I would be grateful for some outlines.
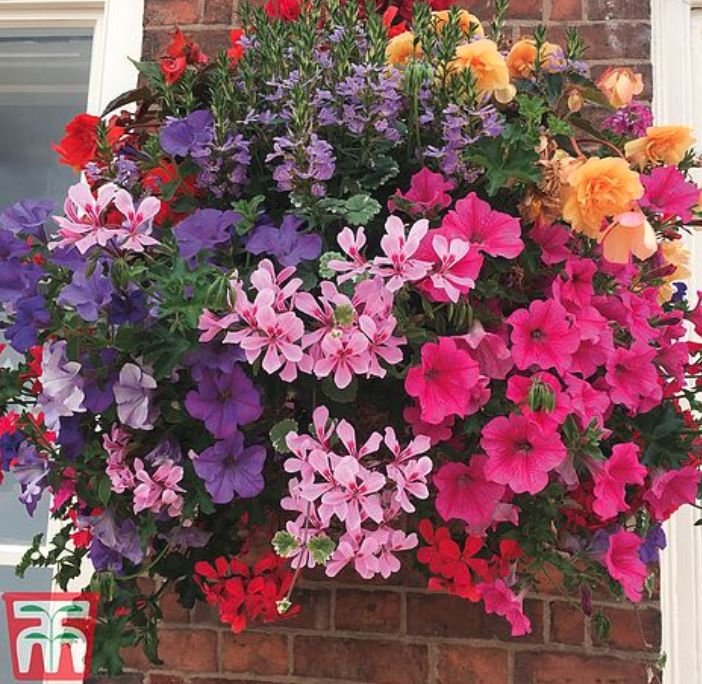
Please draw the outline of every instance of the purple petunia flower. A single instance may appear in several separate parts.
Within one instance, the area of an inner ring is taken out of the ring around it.
[[[238,365],[228,373],[205,372],[198,380],[198,388],[187,393],[184,406],[192,417],[203,421],[209,432],[218,439],[232,438],[238,431],[238,426],[245,425],[258,419],[263,411],[259,393],[252,381]]]
[[[214,209],[202,209],[196,211],[180,223],[174,227],[174,233],[179,249],[180,256],[186,259],[191,259],[204,249],[211,249],[222,243],[228,242],[231,238],[229,228],[236,224],[241,218],[237,212],[231,211],[221,211]]]
[[[184,549],[191,548],[202,548],[206,546],[212,537],[212,533],[192,525],[191,527],[177,527],[164,534],[160,534],[159,537],[168,541],[173,546]]]
[[[111,570],[120,574],[122,570],[122,558],[125,558],[134,564],[139,564],[144,557],[137,528],[134,522],[129,518],[118,524],[111,509],[107,509],[96,516],[79,518],[80,527],[90,527],[94,538],[91,544],[90,556],[97,571]]]
[[[36,200],[26,199],[18,202],[7,208],[0,216],[0,227],[16,234],[20,233],[37,239],[42,242],[46,241],[45,224],[55,208],[55,203],[50,200]]]
[[[13,468],[14,475],[21,488],[19,499],[25,506],[29,515],[33,516],[38,503],[48,486],[48,474],[49,468],[47,460],[39,454],[35,448],[27,442],[23,442],[18,449],[17,461]]]
[[[230,373],[236,364],[245,360],[245,355],[238,345],[231,344],[223,345],[214,343],[201,345],[184,356],[184,363],[189,366],[192,377],[198,382],[208,372],[217,370],[225,374]]]
[[[112,325],[118,325],[133,324],[144,320],[148,315],[145,302],[146,296],[142,290],[135,290],[128,292],[113,292],[108,309],[107,320]]]
[[[82,455],[86,442],[85,436],[81,428],[81,417],[78,415],[69,417],[59,418],[60,426],[57,441],[61,448],[62,455],[71,460],[75,460]]]
[[[15,458],[17,458],[19,448],[22,444],[24,439],[21,433],[17,432],[7,432],[0,436],[0,463],[2,471],[8,472],[10,469],[10,465]]]
[[[167,460],[175,464],[179,464],[182,461],[183,455],[181,447],[178,441],[173,436],[168,436],[160,442],[144,458],[144,460],[150,462],[154,467],[158,467]]]
[[[114,402],[113,387],[118,377],[118,373],[112,368],[117,356],[117,350],[110,348],[105,348],[99,351],[98,359],[95,364],[88,353],[81,357],[82,368],[81,375],[83,379],[83,387],[85,395],[84,404],[87,410],[95,414],[100,414],[109,408]]]
[[[98,320],[101,309],[111,302],[113,291],[112,283],[109,273],[104,272],[99,263],[90,276],[86,276],[84,269],[75,272],[71,283],[63,288],[57,299],[59,305],[73,307],[81,318],[85,321],[92,322]]]
[[[639,556],[644,563],[659,563],[659,551],[665,549],[667,545],[667,539],[662,526],[658,524],[651,527],[639,551]]]
[[[230,502],[235,495],[244,498],[251,498],[260,493],[264,486],[262,471],[266,456],[265,447],[258,445],[244,448],[244,435],[236,430],[229,438],[218,442],[205,450],[199,455],[191,451],[190,456],[197,474],[205,483],[205,487],[215,503],[222,504]]]
[[[44,421],[48,429],[56,431],[60,429],[59,419],[85,411],[84,400],[83,381],[79,374],[81,370],[81,364],[77,362],[69,362],[66,357],[66,340],[44,345],[42,361],[42,393],[38,396],[37,404],[44,413]]]
[[[194,150],[210,143],[214,137],[214,118],[210,110],[196,110],[184,119],[169,118],[167,125],[160,131],[160,141],[162,149],[169,155],[183,157]]]
[[[46,300],[41,294],[22,298],[16,301],[12,325],[8,326],[5,331],[5,336],[13,349],[20,353],[26,353],[30,348],[38,343],[38,330],[49,325],[50,321],[50,315],[46,307]]]
[[[118,379],[113,388],[114,397],[117,404],[117,413],[120,421],[124,424],[135,429],[146,430],[154,429],[153,423],[159,413],[152,403],[152,395],[157,386],[155,379],[137,364],[127,363],[122,367]]]
[[[289,214],[284,219],[279,229],[269,224],[263,224],[254,229],[245,246],[246,250],[255,255],[259,255],[264,253],[273,255],[283,267],[294,266],[305,260],[314,260],[320,256],[322,248],[322,239],[320,235],[299,233],[298,229],[304,224],[301,220]]]

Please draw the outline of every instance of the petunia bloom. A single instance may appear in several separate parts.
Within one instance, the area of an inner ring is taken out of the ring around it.
[[[595,500],[593,504],[593,510],[604,521],[630,509],[625,500],[626,485],[638,484],[642,486],[648,470],[639,461],[639,448],[632,443],[614,445],[612,455],[603,463],[592,464],[595,468],[594,477],[595,484],[594,489]]]
[[[459,348],[453,339],[442,337],[435,343],[424,343],[421,352],[421,366],[410,368],[405,381],[405,389],[410,396],[416,398],[421,409],[421,420],[436,426],[441,423],[448,417],[453,416],[465,417],[472,411],[470,388],[478,384],[480,374],[478,364],[469,353]]]
[[[654,168],[649,175],[641,175],[641,181],[645,189],[645,194],[639,201],[639,205],[664,216],[677,215],[684,222],[689,222],[692,218],[692,208],[698,204],[700,199],[700,190],[696,185],[686,180],[685,176],[673,165]]]
[[[662,522],[666,520],[683,505],[694,503],[697,497],[698,489],[702,474],[698,469],[691,466],[686,466],[678,470],[663,471],[654,473],[651,480],[650,489],[644,494],[644,498],[655,520]]]
[[[639,556],[643,541],[639,536],[632,532],[624,530],[620,530],[609,537],[609,546],[605,554],[605,565],[612,578],[620,582],[628,599],[638,603],[642,598],[643,588],[648,575],[645,565]]]
[[[152,399],[153,393],[157,386],[155,379],[140,366],[133,363],[127,363],[122,368],[118,379],[113,388],[117,409],[118,417],[123,424],[138,430],[150,430],[154,427],[153,423],[158,414],[158,410],[153,404]]]

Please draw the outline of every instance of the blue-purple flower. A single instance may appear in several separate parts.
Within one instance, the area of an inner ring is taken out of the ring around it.
[[[186,259],[190,259],[196,256],[202,250],[215,248],[217,245],[225,243],[231,240],[230,228],[240,220],[240,214],[233,211],[221,211],[214,209],[198,209],[174,228],[174,233],[179,249],[180,256]]]
[[[20,353],[26,353],[30,348],[38,343],[38,331],[48,326],[50,322],[50,315],[46,307],[46,301],[42,294],[19,298],[15,305],[15,311],[13,317],[13,323],[6,328],[5,337],[13,349]]]
[[[214,136],[214,118],[210,110],[196,110],[184,119],[169,118],[167,123],[160,133],[160,142],[163,149],[168,155],[184,157],[189,153],[211,142]]]
[[[59,341],[52,344],[45,345],[42,358],[42,393],[38,396],[37,404],[44,413],[44,422],[48,429],[56,431],[60,429],[59,419],[85,411],[84,400],[83,382],[80,376],[81,364],[77,362],[68,361],[66,357],[66,341]]]
[[[46,458],[40,455],[34,446],[25,441],[19,446],[17,460],[13,468],[14,475],[21,488],[19,499],[25,506],[29,514],[33,516],[37,505],[48,485],[48,478],[49,466]]]
[[[191,416],[204,422],[209,432],[218,439],[226,439],[234,437],[238,432],[238,426],[247,424],[256,420],[262,415],[263,409],[259,393],[252,381],[239,366],[235,366],[229,373],[205,372],[198,380],[198,388],[187,393],[185,401],[185,407]]]
[[[46,241],[45,224],[55,208],[55,203],[50,200],[36,200],[26,199],[18,202],[7,208],[0,216],[0,227],[5,229],[15,234],[21,234],[33,237],[42,242]]]
[[[260,493],[264,486],[262,471],[266,456],[265,448],[259,445],[244,447],[244,435],[237,430],[225,440],[219,441],[199,454],[190,451],[196,473],[205,483],[205,487],[215,503],[222,504],[228,503],[236,496],[243,498],[251,498]]]
[[[141,430],[153,430],[153,424],[158,414],[157,408],[153,404],[152,397],[157,385],[155,379],[136,363],[127,363],[121,369],[118,380],[112,388],[117,406],[117,412],[119,419],[124,425]]]
[[[320,256],[322,248],[322,237],[317,234],[305,234],[297,231],[304,224],[301,220],[289,214],[283,221],[279,229],[271,224],[260,225],[254,229],[246,243],[245,249],[255,255],[268,254],[274,256],[283,267],[295,266],[302,261],[313,260]]]
[[[69,306],[75,309],[79,316],[85,321],[92,322],[98,320],[101,310],[109,304],[112,298],[113,290],[111,279],[109,273],[104,272],[102,267],[99,263],[90,275],[86,275],[85,268],[74,273],[71,283],[63,288],[57,299],[57,303],[62,306]]]

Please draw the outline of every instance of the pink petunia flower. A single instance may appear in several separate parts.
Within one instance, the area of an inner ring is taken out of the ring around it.
[[[611,577],[620,582],[628,599],[632,601],[637,602],[641,600],[645,582],[648,576],[646,567],[639,555],[643,540],[637,534],[623,529],[609,536],[609,546],[605,555],[605,565]]]
[[[530,230],[529,237],[541,247],[541,259],[544,264],[549,265],[553,265],[565,261],[571,257],[572,253],[567,246],[572,237],[572,231],[561,225],[551,225],[544,223],[538,223]]]
[[[420,171],[413,175],[410,182],[410,189],[404,194],[399,191],[388,201],[388,206],[391,212],[401,208],[414,218],[426,218],[431,219],[444,209],[450,206],[452,200],[448,192],[454,189],[454,184],[450,180],[446,180],[441,174],[432,172],[424,166]],[[395,199],[404,200],[404,202],[396,202]]]
[[[655,472],[652,477],[650,488],[643,497],[655,519],[660,522],[665,521],[683,505],[694,503],[697,497],[701,474],[699,470],[691,466],[685,466],[679,470],[675,470]]]
[[[443,222],[442,227],[447,230],[447,237],[465,239],[479,251],[490,255],[514,259],[522,252],[524,245],[520,237],[521,233],[520,220],[507,214],[493,210],[488,203],[482,200],[475,193],[471,193],[466,197],[458,201],[455,206],[455,210],[450,211]]]
[[[485,476],[491,481],[509,486],[514,492],[535,494],[543,490],[548,484],[550,471],[558,467],[566,459],[567,451],[554,425],[550,424],[542,426],[522,415],[513,414],[494,418],[483,429],[481,444],[488,457],[484,468]]]
[[[555,367],[561,374],[568,370],[572,356],[578,348],[580,341],[579,333],[572,323],[565,308],[554,300],[550,299],[545,301],[538,300],[531,303],[528,309],[517,310],[506,321],[512,328],[512,356],[517,367],[521,370],[525,370],[534,365],[544,370]]]
[[[471,394],[469,390],[479,382],[479,368],[477,363],[466,351],[459,349],[452,338],[441,337],[436,343],[425,343],[421,350],[421,366],[410,368],[405,381],[405,389],[410,396],[417,399],[421,409],[421,420],[434,425],[440,424],[446,417],[454,415],[464,417],[470,413],[471,405]]]
[[[610,390],[610,397],[612,402],[626,406],[632,413],[645,413],[662,400],[662,391],[659,381],[659,376],[653,360],[657,353],[655,348],[642,343],[635,342],[630,350],[617,347],[607,362],[607,370],[605,378]]]
[[[603,463],[597,462],[592,464],[594,471],[594,489],[595,501],[593,505],[594,512],[604,521],[630,509],[625,500],[626,485],[636,484],[643,485],[648,470],[639,461],[640,449],[632,443],[614,445],[612,455]]]
[[[646,193],[639,201],[640,206],[648,208],[655,212],[664,216],[678,216],[684,222],[689,222],[692,218],[691,208],[699,203],[700,195],[699,187],[687,181],[683,173],[674,166],[663,166],[652,169],[650,176],[641,174],[640,179]]]
[[[448,416],[442,421],[435,425],[426,422],[421,419],[421,409],[417,406],[407,406],[403,411],[403,419],[410,424],[410,428],[415,436],[426,436],[430,441],[432,447],[439,443],[450,440],[453,434],[452,428],[455,421],[455,416]]]
[[[593,260],[589,259],[570,259],[566,262],[564,270],[565,280],[558,280],[561,284],[560,291],[560,299],[571,302],[580,308],[587,306],[594,294],[593,276],[597,273],[597,266]]]
[[[435,504],[437,510],[444,520],[462,520],[471,526],[471,535],[483,534],[492,523],[498,505],[505,493],[506,487],[488,480],[485,476],[484,469],[488,457],[478,454],[471,457],[469,464],[455,462],[444,464],[433,477],[432,480],[438,491]]]
[[[611,406],[611,402],[608,392],[598,389],[588,382],[568,373],[566,377],[567,391],[574,414],[579,418],[580,426],[583,430],[587,428],[593,419],[596,419],[601,428],[604,424],[605,416]]]
[[[569,397],[563,392],[560,381],[550,373],[544,372],[538,372],[529,377],[514,375],[510,377],[507,384],[506,397],[517,406],[522,414],[540,423],[552,421],[560,425],[564,423],[571,410]]]
[[[514,365],[510,351],[502,337],[494,333],[486,332],[481,323],[477,321],[473,325],[468,333],[454,338],[459,347],[464,347],[479,364],[481,374],[490,379],[505,379],[507,375]]]
[[[524,614],[523,605],[523,595],[516,596],[502,579],[498,579],[493,583],[482,583],[477,586],[477,590],[484,603],[485,611],[489,614],[496,614],[506,618],[512,626],[512,636],[523,636],[532,632],[530,619]]]

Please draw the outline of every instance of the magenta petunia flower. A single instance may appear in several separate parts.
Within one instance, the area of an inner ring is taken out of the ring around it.
[[[444,464],[432,478],[438,492],[435,504],[438,512],[444,520],[462,520],[471,526],[471,534],[476,534],[476,528],[483,534],[493,521],[496,509],[506,490],[505,485],[491,482],[485,477],[484,468],[487,458],[480,453],[471,457],[469,464],[454,462]]]
[[[567,450],[553,424],[540,425],[526,417],[518,414],[496,417],[488,423],[483,430],[481,444],[488,457],[485,467],[485,474],[488,479],[496,483],[508,485],[514,492],[535,494],[541,491],[547,486],[549,479],[549,472],[563,463],[567,455]]]
[[[493,583],[482,583],[477,586],[477,590],[484,603],[485,611],[489,614],[496,614],[506,618],[512,626],[512,636],[522,636],[532,632],[530,619],[523,612],[523,596],[514,594],[503,579],[498,579]]]
[[[515,311],[506,321],[512,328],[512,355],[517,368],[524,371],[533,365],[543,369],[556,368],[561,374],[569,369],[571,359],[580,344],[580,336],[570,319],[566,310],[560,303],[550,299],[545,301],[533,301],[528,308]]]
[[[442,210],[450,206],[452,200],[448,192],[454,189],[454,184],[439,173],[434,173],[425,167],[411,177],[410,188],[405,194],[398,191],[388,202],[388,208],[393,211],[401,207],[414,218],[433,218]],[[399,205],[394,199],[405,200]]]
[[[457,202],[454,210],[449,212],[442,224],[442,228],[446,230],[447,237],[468,240],[478,251],[494,256],[500,256],[510,259],[514,259],[522,252],[524,245],[521,239],[521,227],[519,219],[504,213],[493,210],[488,203],[482,200],[474,193],[470,193],[467,197]]]
[[[591,464],[594,469],[594,489],[595,501],[593,505],[594,512],[604,521],[630,509],[625,500],[626,490],[626,485],[634,484],[643,485],[648,470],[639,461],[639,448],[632,443],[614,445],[611,457],[603,463],[598,462]]]
[[[696,468],[692,466],[686,466],[677,470],[655,472],[652,477],[650,488],[644,495],[644,499],[648,505],[653,516],[657,521],[661,522],[666,520],[683,505],[694,503],[696,499],[700,480],[702,473]]]
[[[678,215],[685,223],[692,219],[691,208],[699,203],[700,197],[700,189],[692,183],[687,181],[683,173],[674,166],[664,166],[653,169],[650,176],[641,174],[640,179],[646,193],[639,201],[640,206],[648,208],[654,212],[665,216]]]
[[[611,577],[620,582],[628,599],[635,602],[641,601],[644,584],[648,575],[645,565],[639,555],[643,540],[637,534],[622,529],[609,537],[609,546],[605,555],[605,565]]]
[[[478,364],[469,353],[459,348],[452,338],[442,337],[435,343],[424,344],[421,351],[421,366],[410,368],[405,383],[405,391],[417,400],[421,409],[421,420],[434,425],[442,423],[446,417],[453,416],[466,417],[475,405],[470,389],[478,384],[480,375]]]
[[[660,402],[662,398],[662,389],[659,382],[659,374],[652,361],[658,352],[655,348],[638,342],[633,345],[631,349],[617,348],[609,358],[607,362],[607,370],[605,378],[610,390],[610,397],[613,403],[624,405],[631,411],[635,413],[644,413],[648,411]]]

